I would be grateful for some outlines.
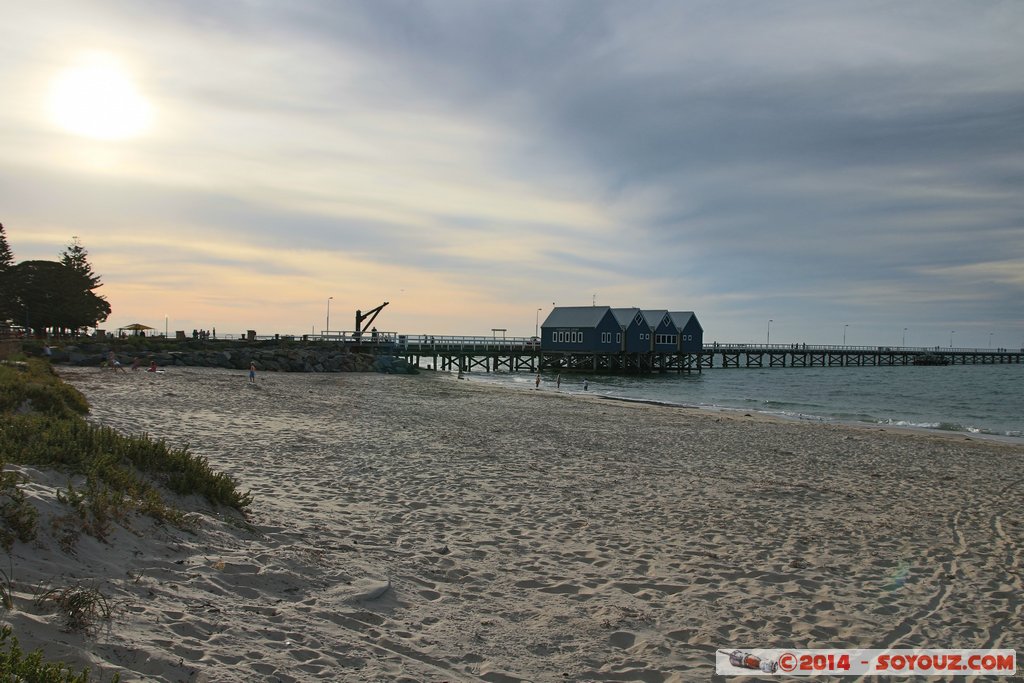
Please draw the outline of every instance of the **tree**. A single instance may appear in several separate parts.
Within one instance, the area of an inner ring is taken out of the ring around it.
[[[8,269],[14,265],[14,261],[13,254],[6,239],[5,229],[2,223],[0,223],[0,272]]]
[[[3,224],[0,222],[0,323],[10,320],[13,314],[13,297],[10,290],[9,275],[14,263],[13,254],[8,244]]]
[[[99,277],[93,272],[92,267],[88,260],[88,253],[82,245],[80,240],[77,236],[73,236],[72,241],[61,254],[61,263],[71,268],[83,276],[91,283],[90,290],[96,289],[102,285]]]
[[[109,303],[91,290],[96,287],[90,279],[80,271],[67,264],[50,261],[35,260],[19,263],[8,271],[14,302],[14,321],[39,332],[48,329],[59,331],[93,327],[106,320],[111,311]]]
[[[73,297],[71,313],[69,321],[78,323],[66,325],[66,329],[74,330],[86,327],[95,327],[97,323],[105,321],[112,310],[105,298],[93,292],[103,285],[100,278],[93,270],[88,258],[88,253],[77,236],[73,236],[71,242],[61,254],[61,264],[74,272],[81,278],[80,287],[84,284],[85,289],[76,293],[73,284],[66,294]]]

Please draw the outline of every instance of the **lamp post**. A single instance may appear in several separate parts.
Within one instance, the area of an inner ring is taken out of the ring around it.
[[[770,335],[771,325],[773,321],[774,320],[770,319],[768,320],[767,329],[766,346],[770,346]]]
[[[846,339],[847,329],[849,326],[849,324],[844,324],[843,329],[843,344],[845,347],[846,343]]]
[[[539,337],[539,314],[542,308],[536,309],[535,322],[535,337]]]
[[[989,335],[989,339],[988,348],[991,349],[992,347],[992,338],[994,333],[990,331]]]
[[[169,316],[165,313],[165,340],[168,336],[168,320]]]
[[[952,348],[953,346],[953,335],[955,334],[955,330],[950,332],[950,340],[949,347]]]
[[[326,327],[326,332],[329,337],[330,331],[330,322],[329,324],[330,317],[330,303],[333,298],[333,296],[327,298],[327,304]]]
[[[903,337],[902,346],[905,347],[906,345],[906,337],[907,327],[903,328]]]

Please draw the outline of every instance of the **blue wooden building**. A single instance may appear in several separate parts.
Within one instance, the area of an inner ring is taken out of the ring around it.
[[[623,334],[623,344],[619,350],[626,353],[648,353],[652,351],[651,328],[643,312],[638,308],[612,308],[612,313],[622,330]]]
[[[663,309],[615,308],[604,306],[555,307],[541,326],[541,367],[587,370],[643,371],[676,369],[681,372],[699,368],[703,342],[703,330],[693,312],[671,312]]]
[[[556,307],[548,316],[541,327],[541,348],[553,351],[578,351],[614,353],[619,351],[622,341],[622,331],[609,307],[582,306],[578,307]]]
[[[694,312],[690,311],[669,312],[675,327],[680,335],[678,350],[685,353],[700,353],[703,348],[703,329]]]

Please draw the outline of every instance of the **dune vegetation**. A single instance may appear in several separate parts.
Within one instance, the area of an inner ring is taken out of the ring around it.
[[[85,420],[90,407],[82,394],[59,378],[45,359],[29,359],[0,362],[0,544],[9,554],[16,543],[32,543],[40,533],[53,533],[68,553],[83,534],[105,541],[117,525],[130,526],[132,517],[142,515],[183,528],[190,528],[191,518],[173,504],[173,495],[202,497],[214,506],[225,506],[243,513],[252,501],[251,494],[241,492],[232,478],[211,469],[206,459],[145,436],[127,436]],[[88,679],[88,673],[74,674],[65,665],[43,662],[40,652],[24,653],[7,626],[0,634],[0,680],[64,681]],[[56,471],[68,475],[68,486],[57,496],[68,511],[57,520],[41,521],[38,512],[23,491],[26,469]],[[0,584],[0,602],[6,610],[12,609],[9,575]]]

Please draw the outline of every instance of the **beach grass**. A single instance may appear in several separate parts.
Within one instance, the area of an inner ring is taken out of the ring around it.
[[[81,392],[62,382],[45,359],[31,359],[0,363],[0,543],[9,553],[17,542],[29,543],[40,534],[39,513],[22,490],[28,479],[10,466],[17,466],[62,472],[68,476],[67,488],[57,494],[67,513],[50,520],[50,529],[65,552],[72,552],[82,533],[107,542],[116,525],[129,526],[132,515],[140,514],[187,529],[190,517],[164,499],[163,490],[184,496],[199,495],[213,505],[230,507],[243,513],[252,500],[250,494],[240,492],[232,478],[211,469],[206,459],[192,455],[187,449],[175,449],[145,436],[125,436],[110,428],[91,424],[85,418],[90,407]],[[91,678],[88,670],[76,673],[62,662],[45,661],[41,650],[24,653],[9,625],[0,630],[0,680],[20,680],[44,683],[85,682]],[[98,590],[78,584],[46,590],[36,597],[39,608],[51,607],[63,615],[68,630],[88,630],[111,616],[110,604]],[[12,575],[1,571],[0,600],[6,610],[14,609]]]
[[[36,604],[43,608],[52,608],[62,615],[67,631],[88,631],[94,630],[98,622],[109,620],[113,614],[109,601],[98,588],[77,583],[71,586],[51,587],[44,590],[36,597]]]
[[[0,466],[12,464],[68,473],[69,484],[61,498],[71,512],[62,520],[66,531],[71,527],[104,541],[114,524],[125,523],[132,514],[142,514],[178,525],[187,523],[184,514],[165,502],[162,489],[184,496],[199,495],[215,506],[226,506],[243,512],[252,501],[251,494],[241,492],[232,478],[211,468],[205,458],[195,456],[186,449],[171,448],[146,436],[125,436],[109,428],[92,424],[85,420],[89,405],[79,391],[61,381],[46,361],[37,359],[0,366]],[[9,549],[16,540],[29,541],[37,534],[35,512],[20,490],[20,475],[9,470],[0,473],[0,544]]]

